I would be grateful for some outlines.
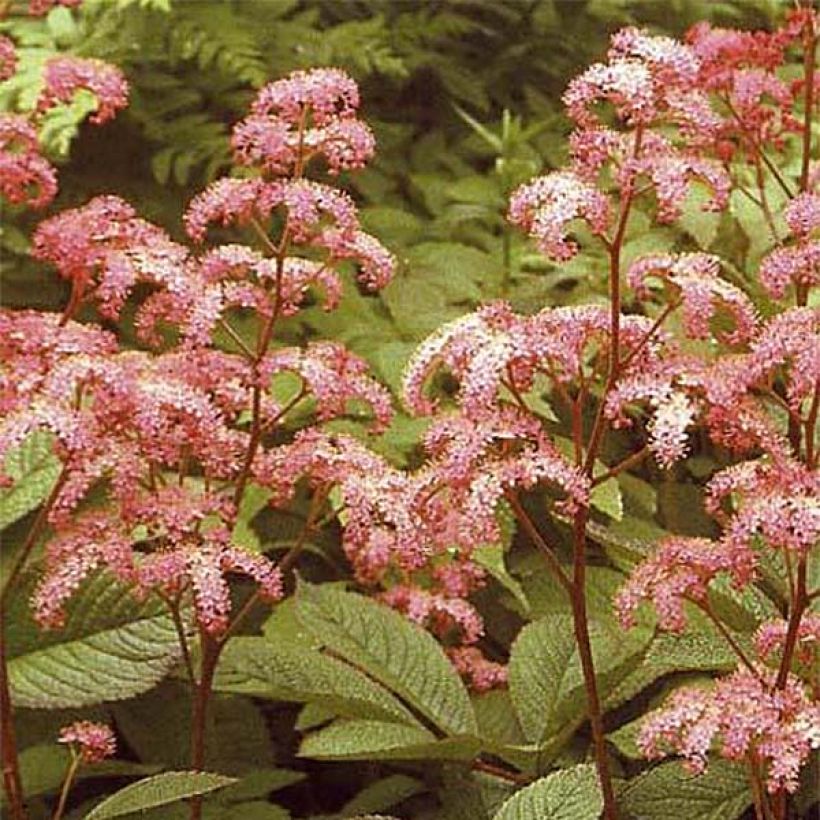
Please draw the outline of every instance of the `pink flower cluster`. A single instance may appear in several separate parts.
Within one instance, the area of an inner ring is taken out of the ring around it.
[[[23,204],[32,208],[42,208],[51,202],[57,193],[56,170],[41,154],[36,131],[29,121],[20,115],[5,114],[0,116],[0,193],[10,204]]]
[[[774,460],[770,462],[744,462],[719,472],[709,483],[706,501],[707,510],[722,524],[724,534],[717,540],[675,536],[662,541],[654,555],[638,566],[616,598],[616,610],[624,627],[634,624],[634,613],[641,601],[648,600],[653,603],[662,628],[681,632],[686,625],[684,601],[702,602],[706,600],[710,583],[719,573],[727,573],[736,587],[741,588],[756,577],[759,560],[759,537],[769,549],[785,550],[802,558],[817,544],[820,534],[820,475],[793,461]],[[734,510],[725,512],[722,506],[728,498],[734,499]]]
[[[252,106],[250,116],[234,128],[232,139],[235,158],[239,164],[259,167],[270,174],[290,174],[315,156],[323,156],[331,173],[364,167],[374,153],[375,140],[368,126],[356,117],[359,104],[358,88],[353,80],[340,69],[316,69],[309,71],[299,71],[262,88]]]
[[[792,792],[798,788],[798,774],[813,749],[820,747],[820,706],[811,700],[800,681],[791,675],[784,688],[775,688],[773,674],[762,668],[757,675],[744,669],[719,680],[713,689],[689,687],[678,690],[665,706],[649,715],[642,725],[637,744],[646,757],[655,758],[666,756],[668,749],[682,756],[693,773],[704,772],[712,745],[717,744],[720,755],[731,760],[748,760],[757,766],[759,761],[764,765],[768,790],[773,793],[783,789]]]
[[[44,72],[44,86],[37,103],[37,111],[42,113],[58,105],[70,103],[78,91],[85,90],[93,93],[97,104],[96,112],[89,120],[95,124],[102,124],[115,117],[118,111],[127,106],[129,86],[121,71],[114,66],[94,58],[57,57],[47,61]]]
[[[34,257],[53,266],[73,287],[64,316],[0,311],[3,363],[0,372],[0,460],[34,431],[48,431],[63,469],[47,519],[56,532],[45,547],[44,572],[32,595],[35,618],[43,627],[60,627],[69,619],[68,601],[91,573],[105,568],[141,598],[153,592],[176,604],[190,601],[198,628],[216,637],[226,633],[232,616],[229,578],[236,574],[252,580],[262,601],[276,601],[283,593],[281,571],[269,559],[239,547],[233,537],[241,494],[251,475],[265,476],[266,465],[275,471],[266,484],[277,490],[310,465],[333,472],[318,424],[366,409],[378,430],[392,421],[390,394],[368,375],[366,363],[336,342],[315,342],[299,348],[274,346],[271,332],[278,317],[296,314],[312,287],[323,289],[330,310],[341,298],[341,279],[334,265],[349,258],[359,261],[363,283],[376,288],[388,282],[395,260],[375,239],[361,232],[353,200],[344,192],[301,177],[301,159],[290,179],[221,179],[192,202],[185,220],[190,236],[201,241],[210,222],[260,225],[278,208],[284,218],[279,239],[262,238],[261,252],[245,245],[222,245],[197,255],[139,216],[129,204],[114,196],[101,196],[42,222],[34,234]],[[355,111],[358,94],[334,72],[296,76],[263,92],[269,114],[291,117],[295,89],[303,89],[312,127],[325,127]],[[42,107],[67,99],[81,85],[97,93],[100,120],[118,108],[125,87],[87,60],[50,64]],[[112,334],[73,320],[81,305],[92,303],[105,318],[117,319],[138,284],[151,288],[134,316],[139,338],[164,350],[158,353],[119,349]],[[235,311],[253,312],[259,327],[256,349],[239,338],[241,353],[231,354],[213,348],[215,330],[230,330]],[[303,400],[315,423],[287,445],[286,415]],[[281,374],[296,375],[302,387],[290,401],[280,404],[272,393]],[[371,453],[361,446],[361,478],[378,479]],[[83,503],[99,489],[107,503],[89,508]],[[26,122],[20,133],[24,149],[36,144]],[[162,326],[179,332],[180,344],[170,348]],[[339,459],[334,480],[342,481],[350,464]],[[360,511],[359,534],[373,528],[364,520],[374,512]],[[408,516],[403,533],[418,542]],[[408,545],[395,546],[393,559]]]
[[[104,724],[87,721],[78,721],[61,728],[58,742],[77,747],[81,758],[84,763],[93,763],[100,762],[116,754],[116,740],[112,729]]]
[[[800,194],[790,201],[785,210],[786,221],[795,240],[794,244],[784,245],[776,248],[765,257],[761,264],[759,274],[760,280],[772,298],[782,299],[791,284],[807,290],[820,284],[820,241],[817,237],[820,226],[820,195],[813,192],[805,192]]]
[[[17,67],[17,56],[14,44],[8,37],[0,34],[0,83],[14,75]]]
[[[47,61],[43,75],[43,89],[36,103],[35,111],[29,114],[0,114],[0,194],[11,204],[37,209],[47,206],[57,194],[57,177],[55,167],[41,154],[36,127],[41,115],[56,106],[71,103],[77,90],[85,89],[95,96],[96,110],[90,121],[98,125],[114,117],[119,110],[127,105],[128,85],[118,68],[98,60],[69,57],[58,57]],[[0,35],[0,84],[16,73],[18,60],[14,44],[8,37]],[[33,15],[43,15],[56,5],[71,7],[79,5],[82,0],[31,0],[29,12]]]
[[[34,16],[44,16],[53,8],[60,6],[68,8],[77,8],[82,2],[82,0],[29,0],[29,13]]]

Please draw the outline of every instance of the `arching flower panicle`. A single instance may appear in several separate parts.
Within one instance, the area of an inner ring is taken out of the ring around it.
[[[609,202],[606,196],[589,183],[571,171],[558,171],[535,179],[519,187],[511,196],[508,217],[511,223],[521,228],[534,238],[540,250],[556,261],[567,261],[578,253],[578,244],[568,238],[569,225],[576,219],[584,220],[594,234],[603,235],[608,228],[610,216]]]
[[[820,706],[809,697],[800,681],[789,675],[785,688],[775,689],[773,673],[762,668],[757,675],[744,669],[718,680],[713,689],[686,686],[674,693],[665,706],[648,715],[641,727],[637,742],[643,754],[650,758],[662,758],[670,751],[684,756],[686,767],[695,774],[706,770],[709,751],[716,745],[721,757],[741,762],[752,752],[764,764],[767,789],[771,794],[783,790],[793,792],[797,789],[800,769],[808,760],[812,750],[820,747]]]
[[[632,263],[627,273],[627,281],[640,298],[645,299],[650,295],[646,283],[647,277],[656,277],[671,284],[677,292],[683,307],[685,329],[691,338],[702,339],[709,337],[711,320],[720,306],[733,318],[734,328],[730,333],[718,332],[717,337],[729,344],[738,344],[750,341],[758,331],[758,320],[755,308],[748,296],[735,286],[720,278],[720,260],[717,256],[701,253],[683,254],[657,254],[641,257]]]
[[[39,152],[39,145],[36,131],[29,121],[20,115],[10,114],[1,114],[0,119],[0,194],[10,203],[37,209],[44,207],[52,201],[57,192],[56,170]]]
[[[61,104],[70,103],[77,91],[84,89],[91,92],[97,100],[96,113],[90,118],[90,122],[99,125],[115,117],[118,111],[127,106],[129,87],[122,73],[117,67],[97,59],[68,56],[52,58],[46,63],[44,73],[44,87],[37,101],[37,111],[41,113]]]

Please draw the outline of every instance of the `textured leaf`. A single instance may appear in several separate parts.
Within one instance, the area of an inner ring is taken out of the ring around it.
[[[310,649],[283,641],[249,637],[233,639],[226,647],[219,664],[215,685],[216,690],[279,700],[315,703],[329,708],[337,715],[353,717],[376,717],[414,725],[418,724],[409,711],[384,688],[343,662]]]
[[[529,614],[529,603],[523,588],[517,580],[511,576],[506,567],[504,559],[505,549],[499,545],[485,545],[476,548],[472,554],[473,560],[485,569],[506,591],[510,593],[520,608],[521,612],[525,615]]]
[[[417,779],[401,774],[393,774],[371,783],[359,792],[356,796],[346,803],[342,810],[344,816],[357,815],[381,811],[392,807],[414,795],[425,791],[426,787]]]
[[[629,818],[659,820],[735,820],[740,817],[753,801],[743,765],[718,759],[712,761],[704,774],[695,776],[685,770],[680,762],[668,762],[655,767],[628,783],[621,793],[618,804]]]
[[[481,743],[477,738],[468,736],[454,737],[438,740],[434,734],[423,728],[371,720],[337,720],[333,724],[310,735],[304,740],[300,749],[300,756],[325,760],[389,760],[393,759],[420,760],[472,760],[481,749]]]
[[[504,804],[495,816],[493,820],[588,820],[598,820],[603,807],[603,802],[594,767],[589,764],[562,770],[541,779],[519,791]]]
[[[107,798],[86,815],[86,820],[103,820],[145,810],[214,791],[237,781],[233,778],[205,772],[167,772],[139,781],[124,788]]]
[[[532,742],[540,743],[552,735],[567,732],[582,722],[586,714],[586,696],[580,659],[577,651],[571,615],[560,614],[546,617],[527,626],[522,630],[512,647],[509,670],[510,693],[525,736]],[[605,696],[630,670],[649,639],[648,630],[636,629],[625,635],[613,627],[592,621],[590,628],[592,648],[601,694]]]
[[[663,676],[680,672],[692,672],[729,671],[737,667],[737,658],[723,638],[716,634],[689,632],[679,635],[660,633],[654,638],[648,648],[642,661],[604,697],[604,708],[613,708],[630,699],[643,689]]]
[[[98,631],[81,638],[72,639],[14,657],[9,663],[9,673],[13,703],[19,707],[40,708],[67,708],[125,699],[146,691],[156,685],[178,661],[179,653],[176,632],[169,617],[161,615],[140,619],[118,627]]]
[[[52,451],[52,437],[45,433],[36,432],[29,436],[21,445],[6,456],[4,470],[7,476],[12,479],[13,485],[7,489],[0,491],[0,531],[38,507],[48,497],[60,472],[60,463]]]
[[[28,747],[20,753],[20,767],[24,793],[30,798],[54,792],[62,785],[70,758],[68,747],[51,742]],[[152,774],[158,770],[158,766],[116,760],[99,762],[92,767],[81,767],[77,774],[78,780],[90,777],[96,778],[101,777],[122,777]],[[4,801],[4,794],[0,791],[0,806]]]
[[[303,585],[297,594],[297,611],[304,624],[328,648],[389,688],[447,733],[454,734],[474,734],[477,730],[475,717],[465,688],[440,646],[430,634],[408,621],[398,613],[373,600],[326,586]]]
[[[168,679],[159,686],[137,698],[113,705],[111,709],[118,729],[129,747],[142,761],[161,763],[165,769],[185,769],[190,761],[191,709],[190,687],[181,681]],[[205,769],[233,776],[242,775],[244,779],[261,768],[274,766],[275,752],[270,741],[269,729],[261,710],[252,699],[238,696],[220,695],[211,700],[205,736]],[[256,797],[267,792],[263,791],[251,796]]]

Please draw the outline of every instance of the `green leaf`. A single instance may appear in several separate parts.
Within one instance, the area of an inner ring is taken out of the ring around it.
[[[310,735],[304,740],[300,748],[300,756],[323,760],[472,760],[481,749],[481,743],[477,738],[468,736],[454,737],[437,740],[434,734],[420,727],[370,720],[337,720],[333,724]]]
[[[690,631],[680,635],[661,633],[655,636],[641,661],[605,698],[604,708],[612,708],[632,698],[639,692],[660,678],[673,673],[692,672],[730,671],[737,667],[737,658],[724,639],[715,632],[708,633]]]
[[[668,762],[655,767],[628,783],[620,794],[619,805],[628,817],[662,820],[737,820],[753,802],[743,765],[718,759],[712,761],[704,774],[694,776],[685,770],[679,762]]]
[[[343,806],[342,815],[347,816],[378,812],[392,807],[415,795],[425,791],[426,787],[417,779],[401,774],[394,774],[380,779],[368,785]]]
[[[272,494],[270,490],[250,482],[246,488],[232,534],[232,539],[235,544],[254,552],[260,552],[261,548],[260,540],[258,535],[251,526],[251,521],[267,504]]]
[[[235,639],[228,643],[221,658],[214,685],[215,690],[278,700],[315,703],[333,710],[334,715],[353,717],[376,717],[413,725],[419,725],[411,713],[385,689],[365,675],[339,660],[322,654],[307,646],[264,638],[247,637]]]
[[[493,578],[506,590],[513,596],[523,614],[527,616],[530,610],[529,603],[523,588],[519,582],[509,574],[505,564],[504,557],[505,549],[500,545],[483,545],[476,548],[472,553],[472,557],[475,562],[488,571]]]
[[[109,582],[108,589],[103,588],[103,598],[113,609],[96,608],[97,601],[86,590],[73,607],[66,630],[55,634],[52,642],[42,647],[19,651],[9,662],[9,676],[13,702],[19,707],[40,708],[69,708],[125,699],[144,692],[156,685],[177,663],[180,651],[176,631],[169,616],[153,614],[157,610],[138,605],[123,588]]]
[[[235,778],[204,772],[166,772],[130,785],[122,789],[106,799],[86,815],[86,820],[103,820],[153,808],[214,791],[236,782]]]
[[[478,729],[467,691],[440,646],[431,635],[396,612],[371,599],[327,586],[311,586],[304,583],[297,592],[297,612],[304,625],[329,649],[393,691],[448,734],[474,734]]]
[[[590,502],[593,507],[616,521],[620,521],[623,516],[623,506],[620,487],[619,483],[617,479],[610,479],[594,487],[590,496]]]
[[[520,790],[504,804],[495,816],[493,820],[583,820],[597,820],[603,808],[603,801],[594,767],[590,765],[581,765],[553,773]]]
[[[0,530],[20,519],[43,503],[51,491],[60,472],[60,463],[52,450],[52,438],[48,433],[34,432],[19,447],[7,454],[4,465],[4,471],[13,483],[10,488],[0,491]]]
[[[24,793],[29,798],[56,792],[62,784],[70,759],[70,753],[66,746],[52,743],[29,746],[20,753],[19,760]],[[156,773],[158,766],[115,760],[98,763],[91,767],[81,767],[77,774],[77,779],[137,776]],[[0,806],[4,801],[4,795],[0,792]]]
[[[572,617],[566,614],[556,614],[527,625],[520,633],[512,647],[509,669],[510,693],[524,733],[529,741],[540,743],[551,736],[570,732],[585,719],[587,706],[582,669],[574,635]],[[650,637],[648,629],[638,628],[625,634],[612,625],[594,621],[590,625],[590,635],[600,691],[603,696],[630,672]]]

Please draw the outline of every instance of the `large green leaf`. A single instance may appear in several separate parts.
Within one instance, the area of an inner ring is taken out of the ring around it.
[[[477,738],[469,736],[455,737],[437,740],[435,735],[424,728],[372,720],[337,720],[333,724],[306,737],[300,749],[300,756],[325,760],[388,760],[392,759],[423,760],[471,760],[481,751],[481,743]]]
[[[603,807],[603,802],[594,767],[590,765],[581,765],[553,773],[520,790],[504,804],[495,816],[493,820],[587,820],[598,820]]]
[[[371,599],[327,586],[312,586],[304,584],[297,593],[297,611],[303,623],[328,649],[392,690],[448,735],[476,734],[477,725],[467,691],[440,646],[430,634],[410,622],[398,613]]]
[[[160,681],[177,662],[179,655],[176,633],[169,616],[157,616],[133,622],[123,627],[101,631],[78,640],[68,641],[16,657],[8,663],[12,698],[16,706],[34,708],[62,708],[83,706],[128,698],[150,689]]]
[[[146,810],[196,796],[206,794],[234,783],[236,779],[205,772],[167,772],[139,781],[124,788],[107,798],[86,815],[86,820],[104,820]]]
[[[161,604],[152,599],[137,603],[127,586],[117,583],[109,573],[99,573],[86,583],[67,607],[66,626],[61,630],[42,631],[32,622],[25,594],[15,596],[9,618],[9,669],[12,697],[16,705],[34,708],[62,708],[83,706],[128,698],[152,688],[165,676],[178,661],[179,651],[177,635],[170,617],[162,613]]]
[[[582,668],[575,640],[572,618],[569,614],[555,614],[529,624],[521,631],[512,648],[509,671],[509,681],[512,700],[527,739],[539,744],[553,735],[570,731],[585,719],[587,706]],[[628,673],[639,659],[650,637],[648,630],[639,628],[625,635],[613,625],[594,620],[590,625],[590,636],[600,693],[604,696]]]
[[[426,788],[423,783],[416,779],[402,774],[393,774],[375,781],[364,788],[353,798],[345,804],[342,810],[344,816],[358,815],[385,810],[392,807],[414,795],[423,792]]]
[[[327,707],[336,715],[352,717],[374,717],[415,725],[419,725],[410,712],[387,690],[344,662],[322,654],[308,647],[281,640],[248,637],[234,639],[226,646],[217,671],[215,690],[278,700],[315,703]]]
[[[627,817],[639,820],[646,818],[653,820],[736,820],[752,804],[753,800],[744,768],[741,764],[720,760],[713,760],[704,774],[695,776],[685,770],[680,762],[668,762],[655,767],[630,782],[620,794],[619,805]]]
[[[36,508],[47,498],[60,472],[60,463],[52,450],[52,437],[47,433],[35,432],[26,439],[19,447],[7,454],[4,465],[4,471],[13,483],[9,488],[0,491],[0,531]]]

